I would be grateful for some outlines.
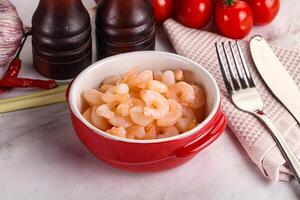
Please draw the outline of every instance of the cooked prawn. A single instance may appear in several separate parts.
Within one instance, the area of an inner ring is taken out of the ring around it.
[[[121,80],[122,83],[128,83],[128,81],[135,77],[138,73],[138,71],[136,67],[132,69],[123,76]]]
[[[163,72],[163,73],[162,77],[161,82],[168,86],[169,86],[175,83],[176,79],[175,81],[175,75],[173,71],[168,70],[168,71]]]
[[[181,108],[183,108],[182,117],[177,121],[176,125],[177,129],[181,132],[185,132],[192,129],[193,128],[197,125],[197,118],[195,114],[192,109],[184,106]]]
[[[126,130],[122,127],[114,127],[106,131],[107,133],[117,136],[124,138],[125,138],[127,137],[126,132]]]
[[[133,139],[143,139],[145,136],[145,130],[143,126],[133,125],[131,126],[130,126],[126,129],[128,134],[128,138]]]
[[[166,93],[168,91],[168,87],[164,84],[156,80],[152,80],[148,82],[147,83],[147,89],[155,91],[161,93]]]
[[[144,139],[155,139],[157,136],[157,128],[155,124],[156,123],[153,123],[149,124],[149,125],[145,127],[145,135]]]
[[[134,106],[139,106],[144,107],[145,105],[145,104],[142,100],[135,98],[131,98],[131,100]]]
[[[131,119],[129,118],[123,117],[118,115],[113,112],[109,106],[110,105],[104,104],[100,106],[99,106],[96,111],[97,115],[105,118],[109,120],[110,124],[111,124],[116,127],[123,127],[125,128],[131,125],[132,123]]]
[[[175,126],[171,126],[169,127],[165,127],[159,128],[159,133],[161,133],[157,135],[157,138],[165,138],[175,136],[180,134],[178,130]]]
[[[95,89],[90,89],[86,91],[83,94],[83,96],[86,101],[90,106],[95,105],[101,104],[103,103],[102,98],[103,93]]]
[[[205,94],[204,90],[200,87],[195,85],[191,85],[193,89],[195,94],[195,101],[188,106],[192,108],[195,109],[205,106],[206,102],[205,98]]]
[[[155,80],[160,81],[162,80],[163,73],[160,71],[155,71],[153,75]]]
[[[127,93],[123,94],[113,92],[114,88],[112,88],[106,92],[102,95],[102,99],[105,103],[109,103],[117,101],[118,102],[123,102],[127,101],[130,97],[130,94]]]
[[[116,113],[120,115],[121,116],[126,117],[124,116],[129,116],[129,110],[133,105],[131,99],[128,100],[128,101],[120,103],[116,108]]]
[[[144,71],[143,71],[136,75],[131,79],[128,82],[128,84],[130,88],[134,88],[138,87],[139,88],[143,88],[145,87],[147,82],[151,80],[153,80],[153,72],[150,70],[146,70]]]
[[[103,131],[105,131],[111,128],[112,127],[110,123],[109,124],[108,120],[103,117],[98,115],[96,109],[97,111],[97,106],[93,106],[92,108],[91,115],[91,121],[94,126],[99,129]]]
[[[121,127],[126,128],[132,125],[133,124],[132,120],[128,117],[123,117],[118,115],[114,115],[113,117],[109,119],[110,124],[111,124],[116,127]]]
[[[111,109],[111,108],[108,104],[104,104],[100,106],[96,109],[96,112],[99,117],[100,116],[101,116],[107,119],[110,119],[115,116],[115,114]]]
[[[185,82],[178,82],[170,86],[166,96],[169,99],[175,99],[180,102],[182,103],[180,104],[187,105],[192,104],[195,100],[195,95],[194,90],[192,86]]]
[[[115,111],[117,107],[120,103],[121,102],[115,101],[114,102],[106,103],[113,112],[115,112]]]
[[[166,115],[161,118],[157,119],[157,125],[161,127],[165,127],[174,126],[179,119],[181,118],[182,114],[182,108],[181,104],[179,104],[176,100],[172,99],[168,99],[169,111]]]
[[[122,116],[129,116],[129,110],[134,106],[144,106],[145,104],[140,100],[136,98],[130,98],[132,99],[127,100],[129,101],[123,102],[117,105],[116,109],[116,113]]]
[[[118,94],[127,94],[129,92],[129,88],[127,84],[123,83],[122,83],[118,85],[117,85],[110,89],[111,92]]]
[[[91,115],[92,107],[90,107],[84,111],[82,115],[83,115],[83,116],[88,122],[92,124],[91,117]]]
[[[159,93],[151,90],[143,90],[140,95],[143,101],[146,103],[146,107],[144,107],[143,112],[146,116],[156,118],[154,119],[158,119],[166,115],[169,111],[169,107],[167,99]]]
[[[184,78],[183,71],[182,70],[178,70],[178,69],[174,71],[176,81],[182,81]]]
[[[102,98],[104,102],[109,103],[116,101],[118,102],[122,102],[126,101],[130,98],[130,94],[118,94],[107,93],[103,94]]]
[[[139,106],[135,106],[131,108],[129,112],[130,112],[130,116],[133,122],[141,126],[146,126],[153,122],[154,118],[147,116],[143,113],[143,107]]]
[[[104,93],[108,91],[109,90],[115,86],[112,85],[102,85],[101,87],[100,85],[99,91]]]

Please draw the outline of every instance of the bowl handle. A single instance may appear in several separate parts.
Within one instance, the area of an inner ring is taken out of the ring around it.
[[[74,78],[69,84],[66,90],[65,95],[66,101],[69,102],[69,94],[71,86],[74,80]]]
[[[175,151],[175,156],[179,158],[184,158],[192,156],[198,153],[214,141],[220,136],[226,127],[227,123],[227,120],[225,115],[221,112],[220,116],[218,117],[216,121],[212,126],[212,127],[208,129],[206,133],[202,134],[205,136],[203,137],[200,136],[198,140],[191,143]]]

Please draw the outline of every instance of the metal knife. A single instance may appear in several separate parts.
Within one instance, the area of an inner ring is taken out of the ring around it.
[[[253,36],[250,41],[250,49],[252,56],[253,60],[258,71],[266,84],[272,92],[277,98],[287,109],[293,116],[300,125],[300,91],[297,85],[283,65],[280,62],[268,44],[262,36]]]

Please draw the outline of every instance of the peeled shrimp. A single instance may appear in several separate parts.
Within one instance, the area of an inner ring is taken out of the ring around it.
[[[123,83],[118,85],[117,85],[110,89],[111,92],[118,94],[125,94],[129,92],[129,88],[127,84]]]
[[[114,75],[110,76],[104,79],[102,82],[103,85],[115,85],[120,81],[121,77],[122,76],[117,75]]]
[[[156,123],[153,123],[149,124],[149,125],[145,127],[145,135],[144,139],[155,139],[157,136],[157,128],[155,124]]]
[[[181,132],[185,132],[192,129],[193,128],[197,125],[197,118],[195,114],[192,109],[184,106],[181,108],[183,108],[182,117],[177,121],[176,125],[177,129]]]
[[[104,104],[100,106],[96,109],[97,116],[98,115],[107,119],[110,119],[115,116],[115,113],[111,111],[111,107],[107,104]]]
[[[151,80],[153,80],[153,72],[150,70],[146,70],[144,71],[143,71],[136,75],[131,79],[128,82],[129,87],[132,88],[136,88],[136,87],[140,88],[144,88],[146,87],[146,83]]]
[[[146,116],[143,112],[143,107],[139,106],[135,106],[131,108],[129,112],[130,112],[130,116],[133,122],[141,126],[146,126],[153,122],[154,119],[152,117]]]
[[[97,106],[93,106],[91,112],[91,121],[94,126],[99,129],[103,131],[105,131],[111,128],[111,126],[108,121],[108,120],[103,117],[98,115],[96,111],[97,110]]]
[[[134,106],[144,106],[145,104],[140,100],[136,98],[132,98],[128,100],[128,101],[120,103],[116,108],[116,113],[122,116],[128,116],[130,115],[129,110]]]
[[[158,119],[166,115],[169,111],[169,107],[167,99],[159,93],[151,90],[143,90],[140,95],[143,101],[146,103],[146,107],[144,107],[143,112],[146,116],[156,118],[154,119]]]
[[[157,125],[161,127],[165,127],[174,126],[179,119],[181,118],[182,114],[182,108],[181,104],[179,104],[176,100],[172,99],[168,99],[169,111],[166,115],[161,118],[157,119]]]
[[[162,80],[163,73],[160,71],[155,71],[153,75],[155,80],[160,81]]]
[[[90,107],[84,111],[82,115],[83,115],[83,116],[88,122],[92,124],[91,117],[91,115],[92,107]]]
[[[178,135],[180,134],[178,130],[175,126],[170,126],[172,127],[165,127],[159,128],[160,134],[158,134],[157,138],[165,138]]]
[[[99,106],[96,111],[97,115],[105,118],[109,120],[110,124],[111,124],[116,127],[123,127],[125,128],[131,125],[132,124],[132,120],[131,122],[130,118],[123,117],[116,114],[115,114],[107,104],[102,104],[104,105]]]
[[[155,91],[159,93],[166,93],[168,91],[168,87],[164,84],[156,80],[152,80],[148,82],[147,85],[147,89]]]
[[[189,105],[189,107],[194,108],[192,109],[196,109],[204,106],[206,103],[204,90],[200,87],[195,85],[192,85],[193,90],[194,88],[195,98],[194,102]]]
[[[123,76],[121,80],[122,83],[128,83],[128,81],[135,77],[138,73],[138,72],[137,68],[134,68],[132,69]]]
[[[109,90],[115,86],[112,85],[102,85],[101,87],[100,85],[99,91],[104,93],[108,91]]]
[[[110,124],[111,124],[116,127],[121,127],[126,128],[132,125],[133,124],[132,120],[128,117],[123,117],[118,115],[114,115],[113,117],[109,119]]]
[[[122,127],[117,127],[119,128],[114,127],[110,129],[106,131],[106,132],[116,136],[123,137],[121,138],[125,138],[127,137],[126,132],[126,130]]]
[[[117,107],[120,103],[121,102],[115,101],[113,102],[107,103],[107,104],[112,111],[115,112],[115,111]]]
[[[184,79],[183,75],[183,71],[181,70],[175,70],[174,72],[176,81],[182,81]]]
[[[145,130],[143,126],[133,125],[131,126],[126,129],[128,134],[128,137],[131,139],[135,139],[135,138],[139,139],[143,139],[145,136]]]
[[[168,71],[163,72],[163,73],[162,77],[161,82],[168,86],[169,86],[175,83],[176,79],[175,81],[175,75],[173,71],[168,70]]]
[[[126,117],[124,116],[129,116],[129,111],[130,109],[133,105],[131,100],[129,99],[128,101],[120,103],[116,108],[116,113],[120,115],[121,116]]]
[[[144,107],[145,105],[145,104],[142,100],[135,98],[131,98],[132,104],[135,106],[139,106]]]
[[[127,84],[121,84],[116,86],[115,86],[111,88],[106,92],[102,95],[102,100],[107,103],[110,103],[115,101],[122,102],[127,101],[130,97],[129,93],[128,95],[129,89]]]
[[[103,103],[102,98],[103,93],[95,89],[90,89],[86,91],[83,94],[83,96],[86,101],[90,106],[94,105],[101,104]]]
[[[194,90],[192,86],[185,82],[179,82],[170,86],[166,96],[169,99],[175,99],[180,102],[182,103],[180,104],[187,105],[192,104],[195,100],[195,95]]]

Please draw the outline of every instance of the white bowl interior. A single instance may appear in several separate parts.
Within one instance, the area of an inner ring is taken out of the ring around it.
[[[71,87],[69,95],[69,100],[70,106],[74,114],[84,123],[98,133],[104,136],[117,140],[122,140],[128,142],[148,143],[149,142],[160,142],[182,138],[194,133],[210,120],[217,111],[220,101],[220,96],[217,84],[211,75],[202,67],[198,64],[186,58],[175,54],[153,51],[143,51],[141,52],[137,52],[122,54],[105,59],[95,63],[78,75]],[[82,93],[86,90],[92,88],[97,88],[102,80],[107,77],[113,75],[126,73],[135,66],[140,70],[150,69],[154,71],[157,71],[173,69],[183,69],[188,80],[200,85],[205,89],[207,105],[207,116],[204,121],[192,130],[180,135],[174,137],[150,140],[135,140],[117,137],[109,134],[97,129],[86,121],[81,114],[83,105]]]

